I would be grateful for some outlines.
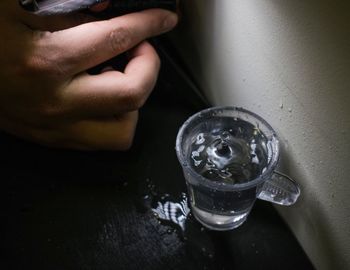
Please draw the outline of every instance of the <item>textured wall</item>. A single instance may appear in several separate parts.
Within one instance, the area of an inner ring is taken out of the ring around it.
[[[242,106],[261,115],[274,126],[282,138],[283,150],[283,171],[295,178],[302,185],[302,198],[295,206],[288,208],[277,208],[286,220],[309,256],[318,269],[350,269],[350,204],[348,200],[350,193],[350,50],[350,8],[349,1],[297,0],[193,0],[186,1],[182,24],[173,37],[185,61],[208,98],[216,105],[233,105]]]

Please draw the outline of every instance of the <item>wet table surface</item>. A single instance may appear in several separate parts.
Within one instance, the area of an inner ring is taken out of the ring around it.
[[[169,200],[178,201],[186,190],[181,168],[177,161],[174,149],[175,140],[178,129],[188,117],[204,106],[196,97],[186,79],[181,76],[177,67],[167,55],[163,56],[163,69],[157,86],[148,103],[142,110],[134,145],[128,153],[108,152],[85,152],[50,149],[22,141],[3,133],[0,134],[1,226],[1,269],[170,269],[314,269],[293,235],[269,202],[257,201],[246,223],[233,231],[223,232],[206,231],[190,215],[185,224],[187,229],[183,232],[179,226],[157,220],[151,210],[157,199],[167,194]]]

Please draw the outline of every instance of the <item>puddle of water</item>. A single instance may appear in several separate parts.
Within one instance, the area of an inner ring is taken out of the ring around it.
[[[196,221],[191,212],[187,195],[184,191],[177,196],[166,194],[159,194],[156,187],[149,178],[146,183],[147,188],[139,202],[138,208],[143,214],[151,213],[154,218],[158,220],[159,224],[166,227],[167,234],[177,234],[177,240],[185,243],[186,252],[191,259],[196,263],[196,269],[210,269],[217,270],[230,269],[230,255],[228,250],[225,250],[225,244],[223,244],[224,234],[219,232],[213,232],[203,227],[200,223]]]
[[[185,232],[185,225],[187,218],[188,214],[190,213],[190,209],[188,203],[187,197],[185,193],[182,193],[180,202],[178,202],[171,201],[170,202],[168,193],[161,197],[161,200],[157,202],[157,204],[156,208],[151,209],[155,216],[157,218],[162,221],[167,221],[171,222],[175,225],[178,225],[182,231],[183,232]]]

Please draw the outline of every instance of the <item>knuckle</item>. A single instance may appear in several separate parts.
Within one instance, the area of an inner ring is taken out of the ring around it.
[[[55,56],[46,56],[41,54],[39,55],[31,55],[24,58],[21,62],[22,62],[18,70],[19,70],[20,75],[27,76],[33,76],[38,77],[39,75],[43,79],[50,79],[61,78],[62,76],[66,76],[66,73],[57,60]]]
[[[49,69],[48,65],[48,61],[42,57],[41,57],[37,55],[28,55],[30,56],[25,56],[22,60],[20,66],[20,71],[21,75],[31,76],[34,75],[39,75],[47,72]]]
[[[110,31],[110,32],[107,38],[108,38],[108,43],[110,48],[112,52],[123,52],[130,48],[132,45],[132,34],[127,26],[119,25],[119,26]]]

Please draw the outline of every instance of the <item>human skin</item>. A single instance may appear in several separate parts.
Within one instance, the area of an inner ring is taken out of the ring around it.
[[[1,0],[0,7],[2,14],[0,20],[1,51],[0,58],[0,129],[16,136],[48,146],[89,150],[126,150],[131,146],[137,121],[139,108],[144,104],[155,85],[160,67],[160,60],[153,48],[145,39],[170,31],[176,24],[178,19],[176,14],[166,10],[154,9],[125,15],[107,20],[96,20],[91,16],[79,14],[50,17],[39,17],[22,10],[15,0]],[[128,62],[123,73],[109,68],[97,75],[88,75],[87,70],[128,50]],[[95,10],[102,9],[97,6]]]

